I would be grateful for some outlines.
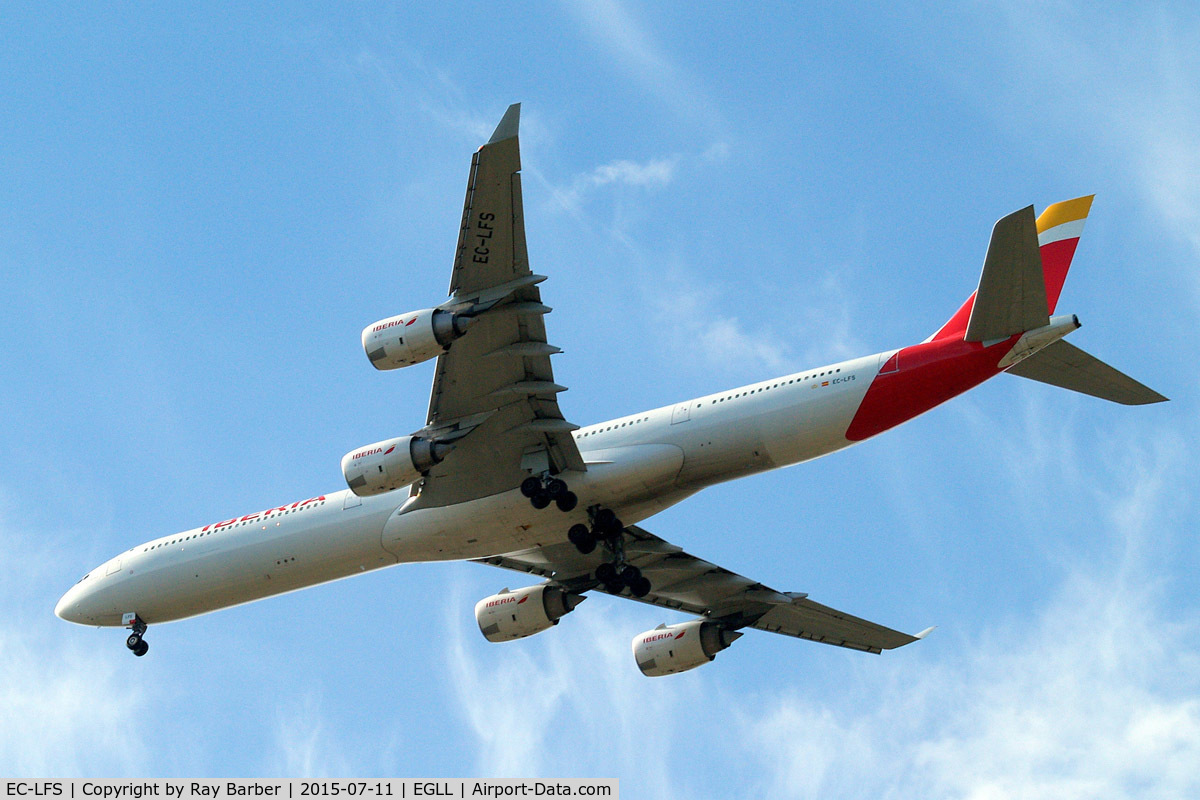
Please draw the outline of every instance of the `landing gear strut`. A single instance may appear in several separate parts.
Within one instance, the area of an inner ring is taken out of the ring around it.
[[[143,637],[147,628],[147,624],[134,614],[131,619],[126,620],[126,624],[130,627],[132,631],[126,640],[126,646],[135,656],[142,657],[147,653],[149,646]]]
[[[651,583],[636,566],[626,563],[624,549],[623,524],[612,510],[598,506],[588,509],[592,525],[575,524],[568,532],[568,538],[582,554],[593,553],[598,543],[603,543],[612,558],[597,566],[595,577],[609,593],[617,594],[627,587],[635,597],[644,597],[651,591]]]
[[[522,494],[529,499],[534,508],[539,510],[547,508],[553,501],[562,512],[568,512],[574,509],[578,503],[578,498],[569,488],[565,481],[557,478],[544,478],[536,476],[530,476],[523,481],[520,487]]]

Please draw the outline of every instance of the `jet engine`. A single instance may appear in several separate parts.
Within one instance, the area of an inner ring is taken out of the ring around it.
[[[644,675],[651,677],[668,675],[692,669],[714,660],[716,653],[726,648],[743,634],[726,628],[712,621],[698,619],[670,626],[661,625],[634,638],[632,644],[633,654],[639,668]]]
[[[420,363],[442,354],[453,341],[463,336],[476,318],[438,309],[424,309],[387,318],[364,328],[362,335],[363,348],[372,364],[379,370],[389,370]]]
[[[587,597],[582,595],[570,593],[559,587],[547,583],[511,591],[507,589],[479,601],[475,607],[475,615],[481,631],[488,640],[494,642],[508,641],[533,635],[557,624],[560,618],[571,611]]]
[[[348,453],[340,460],[343,474],[349,488],[358,496],[365,497],[384,493],[413,483],[432,467],[443,460],[454,445],[413,435],[394,438],[362,447]]]

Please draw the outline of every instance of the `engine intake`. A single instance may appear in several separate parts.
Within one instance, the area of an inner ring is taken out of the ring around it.
[[[380,494],[412,484],[431,468],[442,461],[455,445],[413,435],[390,439],[362,447],[348,453],[341,460],[342,471],[348,487],[358,496],[365,497]]]
[[[726,628],[712,621],[698,619],[670,626],[661,625],[656,629],[642,633],[633,639],[632,646],[634,658],[643,674],[650,677],[663,676],[690,670],[714,660],[716,653],[728,647],[744,634]]]
[[[560,587],[549,584],[541,584],[512,591],[506,589],[499,593],[480,600],[475,607],[475,615],[481,631],[488,640],[494,642],[508,641],[526,637],[541,632],[558,623],[559,619],[585,600],[585,596],[568,592]]]
[[[438,309],[424,309],[387,318],[364,328],[362,335],[363,348],[373,366],[380,370],[391,370],[423,362],[442,354],[452,342],[465,334],[476,318]]]

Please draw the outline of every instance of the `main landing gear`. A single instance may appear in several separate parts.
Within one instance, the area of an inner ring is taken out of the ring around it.
[[[147,653],[149,646],[143,637],[148,626],[135,613],[130,620],[126,620],[126,624],[130,627],[132,631],[126,640],[126,646],[135,656],[142,657]]]
[[[636,566],[626,563],[623,536],[624,526],[611,509],[600,507],[589,508],[590,527],[581,523],[572,526],[568,532],[568,538],[582,554],[592,553],[599,543],[603,543],[612,558],[600,564],[595,571],[595,577],[609,593],[618,594],[628,586],[633,597],[645,597],[651,591],[651,583]]]
[[[568,512],[574,509],[578,503],[578,497],[570,491],[565,481],[557,478],[530,476],[523,481],[520,487],[522,494],[529,499],[534,508],[539,510],[547,508],[553,501],[562,512]]]

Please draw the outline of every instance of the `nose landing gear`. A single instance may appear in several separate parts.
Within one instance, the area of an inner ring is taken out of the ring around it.
[[[126,614],[122,620],[132,631],[126,640],[126,646],[135,656],[142,657],[148,652],[149,646],[143,637],[147,628],[146,623],[139,618],[136,614]]]

